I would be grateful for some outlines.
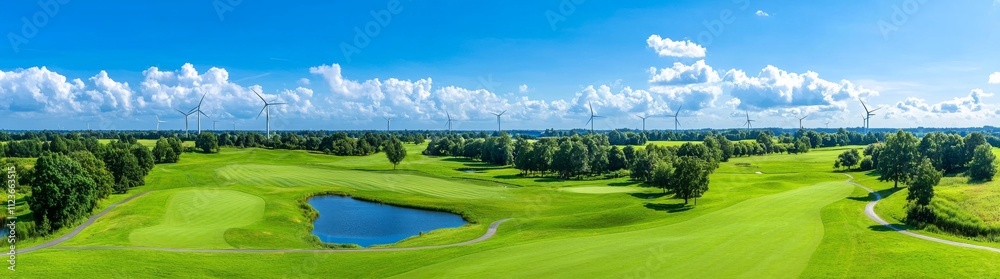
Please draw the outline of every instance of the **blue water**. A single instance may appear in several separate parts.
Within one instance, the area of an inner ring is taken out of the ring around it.
[[[320,238],[324,243],[349,244],[357,244],[363,247],[375,245],[395,243],[409,237],[440,228],[451,228],[463,226],[467,223],[461,216],[450,213],[393,206],[358,200],[349,197],[333,196],[322,196],[309,199],[309,204],[320,213],[315,223],[312,233]]]

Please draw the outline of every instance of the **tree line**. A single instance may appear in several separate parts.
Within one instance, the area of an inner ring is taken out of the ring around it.
[[[154,151],[138,143],[135,138],[122,134],[119,138],[107,144],[100,143],[96,138],[71,135],[65,138],[57,136],[51,141],[42,143],[43,149],[35,161],[33,167],[19,165],[19,184],[28,190],[27,204],[32,213],[33,224],[24,226],[18,225],[19,229],[29,233],[24,234],[43,236],[84,219],[94,210],[99,200],[106,198],[113,193],[123,193],[132,188],[145,184],[145,178],[157,162],[168,162],[158,158]],[[164,142],[175,142],[178,144],[168,147],[175,163],[180,156],[180,140],[176,138],[160,140]],[[15,162],[5,159],[7,165]]]

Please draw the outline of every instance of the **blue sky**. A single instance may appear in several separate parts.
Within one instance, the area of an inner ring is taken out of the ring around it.
[[[0,129],[80,129],[88,126],[107,129],[153,129],[158,114],[163,129],[183,129],[183,118],[174,109],[188,110],[206,93],[204,111],[222,124],[236,122],[239,129],[264,129],[264,119],[255,119],[261,104],[252,89],[290,104],[272,111],[274,129],[382,129],[385,117],[393,117],[393,129],[441,129],[447,113],[457,119],[455,129],[493,129],[496,120],[489,112],[505,110],[504,129],[583,128],[590,103],[603,118],[597,122],[597,129],[638,128],[637,114],[667,115],[681,105],[682,128],[733,128],[742,123],[738,115],[747,110],[764,127],[796,127],[796,116],[809,114],[806,126],[861,126],[859,97],[882,109],[872,121],[872,127],[952,126],[996,125],[1000,84],[1000,2],[987,0],[952,2],[908,0],[855,3],[839,1],[475,1],[443,1],[432,4],[419,1],[144,1],[88,3],[64,0],[10,2],[0,9],[0,30],[8,40],[0,48]],[[673,128],[668,118],[647,119],[647,128]]]

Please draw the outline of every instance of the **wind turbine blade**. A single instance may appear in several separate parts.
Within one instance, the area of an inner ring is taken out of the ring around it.
[[[675,118],[679,116],[679,112],[681,111],[682,106],[678,106],[678,108],[675,112],[674,118],[675,116]]]
[[[863,106],[866,111],[866,112],[870,112],[867,107],[866,105],[860,97],[859,100]]]
[[[256,116],[256,120],[257,118],[258,120],[262,113],[267,109],[268,105],[265,105],[259,113],[257,117]]]
[[[503,110],[499,115],[501,116],[505,114],[507,110]]]
[[[212,118],[210,117],[202,111],[200,110],[197,111],[202,115],[206,116],[208,118]]]
[[[251,88],[252,92],[253,91],[266,105],[267,103],[266,99],[265,101],[264,98],[255,90]]]
[[[585,126],[590,124],[593,120],[593,117],[591,117],[585,124]]]
[[[267,105],[285,105],[288,103],[270,103]]]
[[[588,102],[592,117],[595,113],[592,105],[592,102]]]
[[[202,104],[204,100],[207,95],[207,92],[206,92],[201,99],[198,104],[199,109]]]

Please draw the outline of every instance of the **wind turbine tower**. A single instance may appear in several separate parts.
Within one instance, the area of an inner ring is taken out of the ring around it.
[[[155,115],[157,125],[156,123],[156,131],[159,131],[159,124],[162,123],[166,122],[167,121],[163,121],[158,118],[159,117]]]
[[[507,110],[505,110],[499,113],[491,113],[494,114],[496,116],[498,125],[498,134],[501,134],[502,132],[501,126],[500,123],[501,116],[505,114]]]
[[[592,125],[591,126],[591,132],[593,135],[594,131],[594,123],[596,118],[601,118],[605,117],[603,116],[596,115],[592,105],[592,103],[588,103],[590,110],[590,117],[588,121],[585,125],[588,124]]]
[[[747,131],[749,132],[752,128],[752,122],[757,121],[755,120],[750,119],[749,114],[750,113],[746,112],[746,122],[743,124],[747,126]]]
[[[646,129],[645,126],[645,120],[650,117],[649,116],[637,115],[635,116],[639,118],[642,120],[642,130],[645,134]]]
[[[189,120],[189,116],[194,112],[187,112],[187,113],[178,109],[175,109],[177,112],[185,116],[185,137],[188,137],[189,135]]]
[[[266,120],[266,134],[267,138],[270,138],[270,130],[269,121],[270,123],[269,109],[271,106],[284,105],[287,103],[280,102],[274,103],[270,103],[263,98],[259,93],[252,89],[251,90],[265,103],[260,113],[258,114],[257,118],[258,120],[261,114],[265,114]]]

